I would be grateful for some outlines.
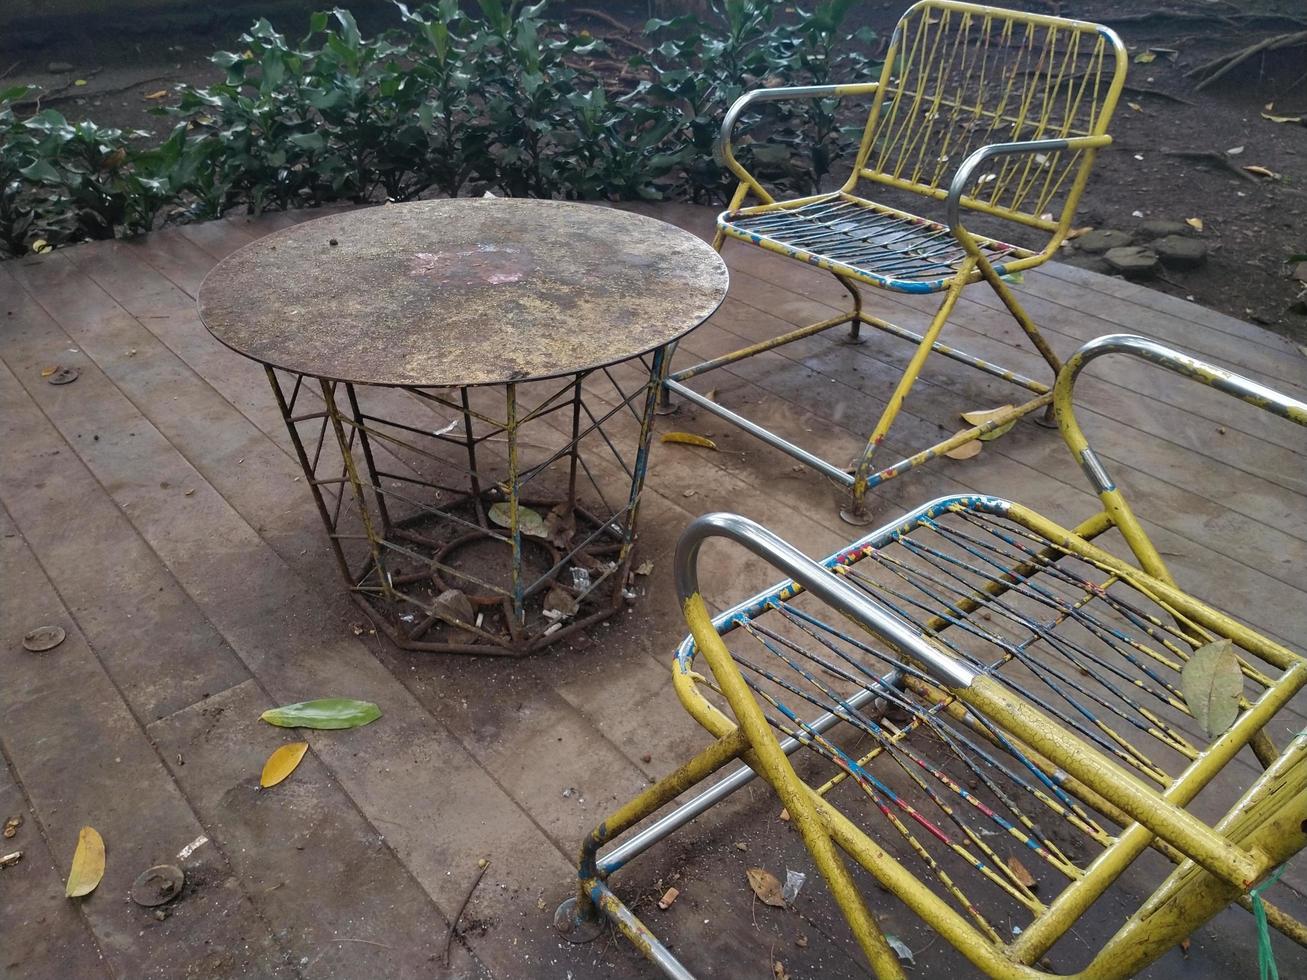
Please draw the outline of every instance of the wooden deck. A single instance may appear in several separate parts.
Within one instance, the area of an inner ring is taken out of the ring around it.
[[[233,248],[312,213],[167,228],[138,241],[92,243],[0,266],[0,633],[0,818],[22,812],[27,821],[2,850],[22,849],[22,863],[0,871],[0,970],[7,976],[650,976],[624,940],[569,947],[552,932],[552,910],[567,893],[580,838],[610,809],[685,758],[705,740],[674,700],[667,664],[683,632],[670,581],[670,553],[686,520],[725,508],[759,519],[815,556],[853,538],[821,478],[706,415],[659,423],[713,436],[722,452],[657,445],[642,517],[641,556],[655,562],[644,598],[592,638],[520,663],[402,654],[367,632],[345,595],[261,368],[214,343],[197,320],[194,296],[206,271]],[[1113,358],[1092,368],[1083,384],[1084,425],[1184,586],[1300,650],[1307,630],[1307,439],[1299,428],[1145,366]],[[616,876],[618,893],[644,904],[674,882],[683,896],[650,920],[704,976],[767,977],[778,959],[791,977],[866,975],[845,928],[811,882],[796,913],[751,907],[744,867],[808,868],[802,847],[755,788]],[[1140,332],[1304,397],[1307,356],[1273,333],[1126,282],[1056,265],[1026,278],[1019,291],[1060,354],[1103,332]],[[852,456],[910,348],[877,335],[858,348],[815,337],[713,376],[718,398],[833,459]],[[970,462],[943,460],[884,487],[876,505],[885,517],[938,494],[972,489],[1014,498],[1071,525],[1096,503],[1056,434],[1025,422]],[[681,345],[678,362],[705,358],[830,315],[844,294],[830,278],[744,246],[726,249],[733,279],[727,305]],[[376,700],[385,717],[367,730],[310,734],[311,754],[276,792],[257,792],[260,765],[286,734],[257,721],[270,705],[335,694]],[[892,454],[958,427],[957,412],[1012,400],[1004,385],[946,361],[929,366],[885,452]],[[1252,919],[1235,909],[1194,935],[1188,964],[1171,952],[1153,975],[1249,975],[1256,950]],[[978,287],[959,306],[950,341],[1041,378],[1038,361],[990,292]],[[162,922],[124,899],[135,875],[189,847],[187,892]],[[93,824],[108,843],[108,874],[96,894],[75,905],[61,894],[78,827]],[[885,924],[917,950],[918,976],[971,975],[965,966],[901,909],[885,901]],[[713,549],[705,576],[713,603],[734,602],[774,579],[756,564]],[[910,327],[924,326],[932,300],[871,293],[870,308]],[[484,856],[493,863],[464,912],[448,971],[439,966],[448,922],[457,912]],[[18,638],[45,622],[65,626],[67,642],[43,657],[23,652]],[[1267,896],[1303,917],[1307,874],[1297,867]],[[712,214],[686,205],[642,209],[706,235]],[[1282,976],[1305,975],[1307,955],[1277,939]],[[50,386],[41,370],[56,363],[81,369],[75,384]]]

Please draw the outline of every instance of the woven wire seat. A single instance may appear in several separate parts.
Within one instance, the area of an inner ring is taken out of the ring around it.
[[[730,236],[766,247],[858,281],[902,292],[931,292],[941,290],[961,271],[968,254],[947,226],[840,192],[804,204],[780,209],[758,208],[726,213],[719,221],[719,228]],[[977,243],[1000,276],[1006,273],[1005,258],[1028,258],[1033,253],[993,239],[976,236]],[[973,282],[981,277],[978,268],[967,271]]]
[[[677,546],[676,582],[691,632],[678,650],[672,673],[679,700],[715,742],[602,822],[581,846],[579,894],[558,910],[558,927],[575,940],[606,916],[670,977],[692,976],[610,889],[606,878],[642,852],[760,775],[775,791],[877,976],[903,976],[848,864],[859,867],[986,976],[1115,978],[1135,975],[1231,903],[1262,913],[1270,926],[1307,948],[1307,925],[1259,896],[1284,863],[1307,844],[1307,736],[1295,698],[1307,683],[1305,656],[1182,590],[1081,431],[1070,402],[1075,379],[1086,364],[1105,353],[1135,356],[1307,427],[1307,404],[1144,339],[1119,334],[1089,342],[1069,360],[1058,378],[1054,403],[1064,439],[1099,495],[1104,509],[1069,529],[1015,502],[976,493],[945,497],[920,506],[818,563],[752,521],[724,513],[693,521]],[[791,577],[712,618],[698,589],[698,553],[711,537],[725,537]],[[629,838],[625,832],[737,758],[747,762]],[[1121,533],[1131,562],[1097,543],[1109,529]],[[1211,705],[1225,700],[1223,720]]]

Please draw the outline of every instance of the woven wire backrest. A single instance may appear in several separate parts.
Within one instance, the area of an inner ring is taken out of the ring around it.
[[[917,668],[804,592],[795,597],[774,596],[735,620],[723,638],[777,735],[793,737],[805,746],[795,770],[993,942],[1005,942],[1039,916],[1063,888],[1080,879],[1129,822],[1118,810],[1003,733],[1003,721],[965,707]],[[836,568],[846,579],[976,668],[983,670],[1073,734],[1162,792],[1210,743],[1186,708],[1179,673],[1195,649],[1212,640],[1209,631],[1131,587],[1106,568],[1069,554],[1022,526],[977,505],[956,503],[905,522],[880,545],[861,547],[842,556]],[[1247,748],[1199,796],[1191,808],[1212,821],[1227,810],[1260,769]],[[1245,707],[1275,682],[1263,663],[1245,655],[1243,662]],[[810,723],[822,711],[832,711],[843,722],[822,735]],[[1286,710],[1276,738],[1303,725]],[[855,697],[870,688],[875,698],[855,708]],[[899,682],[881,683],[894,670]]]
[[[940,0],[916,4],[906,13],[896,29],[864,139],[857,176],[936,197],[942,196],[959,165],[972,151],[988,144],[1104,134],[1126,73],[1122,46],[1112,31],[1092,24]],[[1001,158],[980,173],[964,204],[973,207],[978,203],[1008,218],[1042,226],[1055,219],[1069,200],[1092,151],[1077,150]]]

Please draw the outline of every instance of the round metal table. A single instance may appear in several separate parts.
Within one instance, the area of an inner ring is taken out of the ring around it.
[[[725,296],[728,274],[718,254],[697,237],[658,220],[610,208],[553,201],[487,198],[413,202],[333,214],[269,235],[232,254],[206,276],[198,299],[201,319],[218,341],[263,364],[349,589],[383,630],[403,648],[516,655],[530,652],[616,612],[624,603],[657,395],[674,342],[713,313]]]

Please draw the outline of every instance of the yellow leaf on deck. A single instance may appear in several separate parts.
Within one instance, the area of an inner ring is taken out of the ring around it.
[[[1133,111],[1143,113],[1143,108],[1141,104],[1134,102],[1127,102],[1128,107]]]
[[[1204,223],[1202,219],[1197,217],[1186,218],[1184,223],[1191,227],[1198,232],[1202,232],[1204,228]]]
[[[960,415],[962,419],[974,426],[981,426],[1009,412],[1014,408],[1010,403],[991,410],[967,412]],[[996,426],[978,437],[982,441],[989,441],[995,439],[1009,431],[1017,420],[1013,419],[1005,423]]]
[[[96,888],[103,877],[105,869],[105,849],[102,837],[94,828],[87,826],[81,829],[66,886],[66,897],[80,897],[88,894]]]
[[[1143,51],[1136,55],[1134,59],[1135,63],[1146,64],[1151,63],[1156,60],[1157,55],[1151,51]]]
[[[271,754],[265,763],[260,778],[260,788],[267,788],[276,785],[288,777],[299,765],[308,749],[308,742],[295,742],[282,745]]]
[[[164,90],[158,90],[147,94],[142,97],[146,100],[159,100],[167,97],[169,93],[165,88]]]
[[[1012,410],[1013,405],[1007,404],[988,410],[980,410],[961,413],[960,418],[974,426],[981,425]]]
[[[666,443],[690,445],[715,450],[719,447],[711,439],[690,433],[680,432],[669,432],[662,435],[661,442]]]
[[[981,453],[983,447],[978,440],[973,440],[962,444],[944,453],[947,458],[958,460],[964,460],[973,458]]]
[[[1280,174],[1260,165],[1245,165],[1242,169],[1247,172],[1271,179],[1280,179]]]
[[[1288,124],[1302,124],[1304,116],[1288,116],[1272,114],[1268,112],[1261,113],[1262,118],[1275,123]]]

